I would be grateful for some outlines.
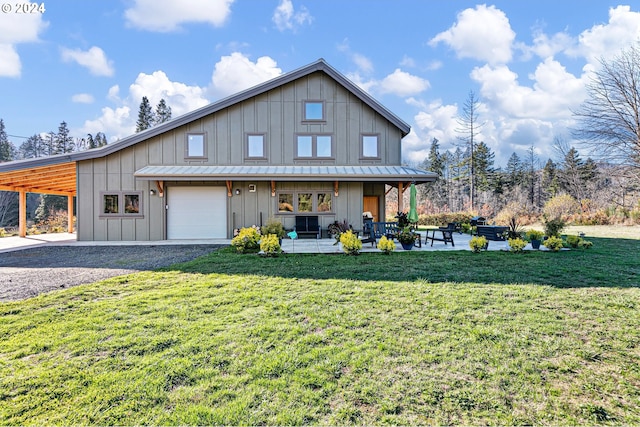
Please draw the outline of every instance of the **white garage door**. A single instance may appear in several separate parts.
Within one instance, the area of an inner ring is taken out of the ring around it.
[[[227,196],[225,187],[169,187],[167,194],[167,227],[168,239],[193,239],[226,238],[227,234]]]

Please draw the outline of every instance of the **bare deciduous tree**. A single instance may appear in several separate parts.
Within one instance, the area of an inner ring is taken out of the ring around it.
[[[573,134],[600,159],[609,163],[631,167],[636,171],[636,175],[640,176],[640,43],[623,50],[613,60],[600,59],[601,68],[595,72],[590,82],[587,86],[588,98],[573,114],[578,120],[578,125]]]

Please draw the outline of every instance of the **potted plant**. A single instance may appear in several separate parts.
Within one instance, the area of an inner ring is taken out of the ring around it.
[[[473,253],[478,253],[482,250],[487,250],[488,246],[488,241],[486,237],[484,236],[475,236],[470,239],[469,245]]]
[[[411,250],[415,243],[417,235],[416,233],[412,231],[410,227],[406,227],[400,230],[396,235],[397,240],[401,243],[403,249],[407,250]]]
[[[544,232],[537,230],[532,229],[527,231],[526,235],[528,240],[531,242],[532,248],[538,250],[540,247],[542,240],[544,236]]]
[[[284,227],[280,221],[274,218],[270,218],[266,223],[266,224],[261,227],[261,232],[263,236],[276,235],[278,239],[279,244],[281,245],[282,238],[285,236],[285,231]]]

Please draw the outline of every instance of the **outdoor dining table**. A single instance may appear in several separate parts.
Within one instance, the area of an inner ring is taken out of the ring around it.
[[[455,247],[452,236],[452,231],[446,228],[441,228],[437,226],[427,226],[426,229],[425,245],[431,240],[431,247],[434,241],[441,241],[445,243],[450,242]],[[442,235],[442,237],[436,237],[436,232],[440,232]],[[445,233],[450,233],[448,239]]]

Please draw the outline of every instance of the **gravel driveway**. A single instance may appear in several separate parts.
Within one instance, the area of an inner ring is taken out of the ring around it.
[[[116,276],[147,270],[152,270],[176,263],[189,261],[223,247],[219,245],[139,245],[130,246],[47,246],[4,253],[0,254],[0,301],[11,301],[29,298],[45,292],[94,282]]]

